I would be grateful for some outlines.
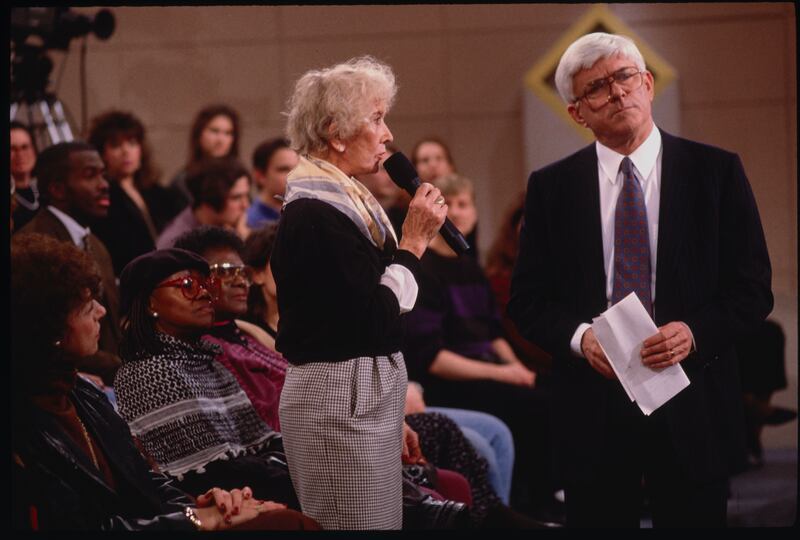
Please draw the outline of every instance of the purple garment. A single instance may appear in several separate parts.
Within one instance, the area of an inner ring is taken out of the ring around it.
[[[187,207],[179,214],[167,225],[158,238],[156,244],[156,249],[172,248],[177,238],[186,232],[192,230],[201,226],[201,224],[196,218],[191,207]]]
[[[280,354],[269,349],[252,337],[240,331],[233,323],[213,328],[212,334],[204,336],[204,340],[214,343],[222,347],[222,353],[215,359],[232,373],[248,397],[259,416],[275,431],[280,431],[280,424],[278,412],[279,401],[286,374],[287,362]]]
[[[421,259],[422,270],[418,278],[419,294],[415,308],[406,315],[406,337],[403,350],[410,378],[425,383],[430,375],[428,369],[440,350],[445,349],[472,359],[494,362],[497,358],[491,343],[503,334],[499,314],[491,288],[479,264],[470,257],[445,257],[428,249]]]

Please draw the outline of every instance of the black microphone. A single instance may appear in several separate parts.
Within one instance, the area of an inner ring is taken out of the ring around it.
[[[394,183],[406,191],[413,197],[417,189],[421,183],[418,174],[413,165],[402,152],[395,152],[382,164]],[[459,231],[448,218],[446,218],[439,232],[447,243],[455,253],[460,255],[470,249],[470,245]]]

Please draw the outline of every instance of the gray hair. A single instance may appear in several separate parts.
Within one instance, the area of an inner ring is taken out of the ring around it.
[[[643,57],[633,41],[628,37],[600,32],[596,32],[582,36],[571,44],[562,55],[555,73],[555,83],[560,95],[565,102],[572,103],[576,98],[574,93],[573,80],[574,75],[582,69],[587,69],[594,65],[599,59],[619,55],[626,57],[633,61],[639,70],[645,70],[645,62]]]
[[[329,140],[334,137],[347,140],[356,135],[367,120],[376,100],[382,101],[388,110],[393,104],[397,90],[394,73],[390,67],[370,56],[361,56],[327,68],[309,71],[300,77],[288,102],[286,133],[292,148],[300,154],[324,151]]]

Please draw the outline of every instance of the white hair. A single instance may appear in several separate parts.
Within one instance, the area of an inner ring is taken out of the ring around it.
[[[628,37],[600,32],[596,32],[582,36],[571,44],[562,55],[555,73],[555,84],[560,95],[565,102],[572,103],[576,98],[574,93],[573,76],[581,70],[591,68],[599,59],[619,55],[623,56],[633,61],[639,70],[645,70],[645,62],[643,57],[633,41]]]
[[[320,152],[326,150],[328,141],[335,137],[346,141],[356,135],[368,119],[377,100],[385,105],[387,111],[392,106],[397,90],[394,73],[390,67],[370,56],[361,56],[327,68],[309,71],[300,77],[288,102],[286,133],[292,148],[299,153]]]

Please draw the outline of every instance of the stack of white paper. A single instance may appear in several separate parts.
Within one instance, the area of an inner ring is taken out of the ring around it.
[[[643,341],[657,333],[658,329],[637,296],[633,292],[593,320],[592,329],[600,345],[629,398],[637,404],[644,414],[648,416],[691,383],[679,363],[656,371],[643,364],[640,355]]]

